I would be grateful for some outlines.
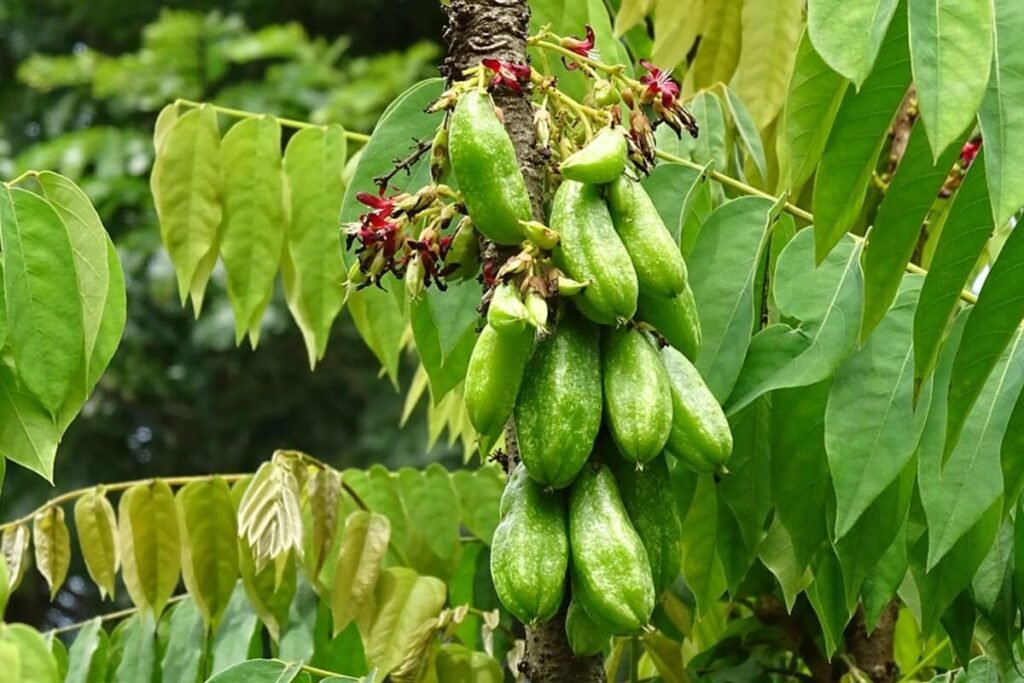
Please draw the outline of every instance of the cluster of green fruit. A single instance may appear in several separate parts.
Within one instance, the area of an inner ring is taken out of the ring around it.
[[[592,654],[603,648],[611,634],[634,634],[649,623],[657,596],[677,578],[680,566],[680,523],[664,454],[701,473],[721,470],[732,449],[731,431],[722,410],[692,363],[700,346],[700,325],[681,252],[643,187],[626,176],[627,144],[622,128],[606,127],[558,167],[560,183],[550,209],[551,244],[533,246],[536,260],[566,279],[539,278],[580,284],[571,298],[538,298],[544,309],[536,311],[534,285],[520,267],[496,283],[485,326],[471,356],[465,386],[466,407],[473,426],[484,436],[495,436],[512,417],[520,460],[501,501],[501,521],[493,539],[491,567],[494,584],[504,606],[526,625],[550,620],[564,604],[567,576],[572,592],[566,624],[570,644],[578,655]],[[485,93],[466,93],[455,107],[450,130],[450,163],[472,222],[483,235],[500,244],[522,242],[531,207],[512,144]]]

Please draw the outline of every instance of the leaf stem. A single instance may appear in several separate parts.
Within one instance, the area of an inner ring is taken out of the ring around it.
[[[267,115],[222,106],[179,98],[174,101],[174,105],[192,108],[198,108],[205,104],[211,107],[217,112],[238,118],[255,119]],[[300,129],[315,128],[323,128],[327,126],[270,115],[281,125],[285,127]],[[346,138],[355,142],[369,142],[370,135],[345,130],[344,133]]]
[[[12,180],[3,183],[9,187],[13,187],[26,179],[37,174],[38,172],[33,170],[29,170],[24,172]]]
[[[949,638],[945,638],[936,646],[930,651],[916,664],[899,679],[898,683],[906,683],[914,678],[914,676],[924,668],[949,645]]]
[[[131,616],[140,610],[138,607],[132,607],[104,614],[98,617],[101,622],[105,622]],[[96,618],[94,618],[51,629],[43,633],[43,635],[50,634],[59,635],[77,630],[85,626]],[[167,605],[171,605],[185,599],[188,595],[186,592],[172,597],[167,601]]]

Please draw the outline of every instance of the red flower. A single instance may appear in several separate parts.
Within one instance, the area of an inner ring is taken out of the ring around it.
[[[588,23],[585,27],[585,38],[581,39],[574,36],[567,37],[562,39],[561,45],[574,53],[586,58],[595,59],[599,58],[598,52],[595,48],[595,35],[591,26]],[[579,67],[577,63],[567,63],[563,57],[563,63],[568,70],[574,70]]]
[[[374,218],[386,219],[391,215],[395,207],[395,202],[391,199],[386,199],[381,196],[377,196],[364,192],[360,192],[355,196],[359,202],[369,207],[371,211],[362,217],[368,216]]]
[[[979,152],[981,145],[981,138],[970,140],[963,145],[960,155],[960,160],[962,168],[965,169],[969,167]]]
[[[672,79],[670,70],[664,71],[656,67],[652,63],[641,59],[640,64],[649,72],[640,78],[640,83],[645,86],[645,99],[652,101],[660,95],[662,106],[668,108],[672,107],[680,92],[679,85]]]
[[[492,89],[498,86],[499,84],[518,94],[522,94],[523,86],[530,82],[531,69],[528,64],[507,62],[492,58],[482,59],[483,65],[495,74],[490,83]]]

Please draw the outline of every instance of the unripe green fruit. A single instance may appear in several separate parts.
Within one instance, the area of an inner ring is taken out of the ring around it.
[[[466,373],[464,399],[468,415],[473,426],[482,435],[493,436],[498,434],[511,414],[533,343],[533,329],[528,328],[521,332],[502,334],[487,324],[478,338],[471,355]]]
[[[669,232],[646,191],[640,184],[620,176],[608,187],[608,201],[614,227],[631,258],[642,293],[671,297],[680,294],[687,285],[687,269],[678,245]]]
[[[500,244],[518,244],[524,237],[518,221],[532,219],[532,208],[523,177],[512,142],[495,112],[489,95],[474,90],[462,95],[451,116],[448,146],[451,166],[467,209],[477,229],[486,237]]]
[[[622,502],[612,472],[605,465],[593,464],[584,468],[570,489],[569,516],[569,534],[572,551],[572,583],[574,596],[596,624],[612,633],[621,635],[635,633],[649,622],[655,604],[655,596],[651,570],[643,543],[630,521]]]
[[[518,620],[527,625],[542,623],[552,618],[562,604],[569,554],[565,501],[560,493],[546,491],[529,477],[524,468],[516,468],[500,500],[501,520],[494,534],[491,547],[491,573],[495,589],[502,603]]]
[[[599,184],[608,183],[622,176],[625,169],[628,151],[624,130],[620,127],[607,127],[598,132],[587,145],[564,160],[560,165],[559,170],[563,178],[591,184]]]
[[[682,292],[671,298],[666,298],[641,292],[638,299],[637,319],[651,325],[674,347],[692,361],[696,361],[702,341],[702,332],[695,300],[692,290],[687,285]]]
[[[611,638],[611,634],[599,626],[586,612],[577,599],[573,598],[568,608],[565,621],[566,636],[573,654],[579,657],[591,656],[602,652]]]
[[[660,351],[669,379],[673,415],[671,430],[665,449],[688,467],[698,472],[712,472],[721,470],[731,454],[733,445],[732,435],[728,422],[720,405],[705,383],[699,372],[683,354],[670,347],[665,347]]]
[[[600,426],[602,413],[602,395],[599,335],[596,325],[571,312],[562,319],[553,333],[538,344],[527,366],[515,408],[515,422],[520,456],[523,464],[533,479],[547,487],[559,489],[569,485],[588,459]]]
[[[495,290],[488,309],[487,317],[488,325],[501,334],[521,334],[526,328],[526,324],[530,316],[526,306],[519,296],[516,286],[511,281],[499,285]]]
[[[673,406],[668,374],[651,340],[644,334],[634,329],[604,329],[602,337],[602,366],[605,412],[612,437],[620,453],[629,460],[640,465],[659,456],[669,437],[673,422]]]
[[[638,286],[635,272],[628,253],[614,229],[608,209],[597,187],[572,181],[564,181],[556,193],[551,212],[550,226],[561,236],[552,254],[553,261],[567,275],[576,281],[588,283],[586,288],[572,300],[586,316],[601,324],[614,325],[632,318],[636,310]]]

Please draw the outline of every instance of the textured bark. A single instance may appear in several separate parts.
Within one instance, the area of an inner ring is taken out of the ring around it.
[[[894,658],[894,632],[899,610],[899,602],[895,600],[888,604],[879,617],[877,625],[870,635],[867,634],[863,610],[859,607],[846,632],[845,637],[848,652],[856,666],[876,683],[891,683],[896,680],[898,671]]]
[[[484,57],[517,63],[527,62],[526,39],[528,34],[529,10],[526,0],[452,0],[448,10],[448,26],[443,34],[449,51],[441,72],[449,79],[461,77],[464,69],[478,65]],[[578,659],[571,652],[565,634],[564,610],[547,624],[526,630],[526,655],[520,669],[532,683],[603,683],[605,679],[601,656]],[[543,169],[544,159],[536,145],[532,108],[528,98],[503,90],[492,93],[496,104],[501,109],[506,127],[513,142],[532,202],[534,218],[543,222]],[[511,419],[506,429],[506,439],[511,468],[519,461],[513,424]]]

